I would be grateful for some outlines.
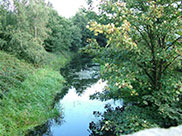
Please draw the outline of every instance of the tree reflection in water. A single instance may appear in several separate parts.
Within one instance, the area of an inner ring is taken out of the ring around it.
[[[61,73],[64,77],[67,82],[67,87],[70,88],[72,87],[75,88],[78,95],[81,95],[87,87],[89,87],[93,84],[97,82],[99,78],[99,66],[95,64],[90,61],[90,58],[77,58],[75,62],[75,60],[70,63],[66,68],[62,69],[61,68]]]
[[[81,57],[77,57],[69,64],[64,68],[61,68],[60,71],[61,75],[65,78],[66,82],[61,92],[56,95],[55,100],[53,104],[53,107],[67,94],[70,88],[75,88],[76,92],[79,96],[83,94],[86,89],[98,81],[99,77],[99,66],[91,62],[91,58],[90,58],[82,56]],[[60,125],[64,123],[64,118],[61,114],[60,116],[54,119],[51,119],[46,123],[42,125],[37,127],[32,131],[29,132],[27,136],[53,136],[51,129],[52,124]]]

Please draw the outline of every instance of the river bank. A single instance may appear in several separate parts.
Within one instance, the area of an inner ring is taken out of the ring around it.
[[[0,51],[0,98],[1,96],[0,103],[0,135],[5,136],[9,135],[14,136],[20,135],[22,136],[26,134],[28,130],[32,129],[35,127],[45,123],[48,119],[60,114],[58,110],[52,107],[54,102],[54,98],[57,93],[62,93],[61,90],[65,81],[63,77],[60,74],[59,68],[65,66],[71,59],[71,53],[67,52],[64,54],[49,54],[49,60],[47,60],[47,64],[40,66],[36,66],[29,63],[5,52]]]
[[[61,73],[67,82],[66,85],[67,86],[66,91],[67,92],[63,97],[59,97],[55,103],[55,107],[57,107],[62,113],[58,118],[52,119],[50,118],[48,122],[43,125],[38,127],[27,136],[71,136],[75,135],[84,136],[88,136],[90,133],[89,128],[90,130],[90,123],[98,119],[95,116],[96,111],[105,112],[105,106],[109,104],[114,107],[122,105],[122,101],[113,101],[115,100],[103,101],[90,99],[90,96],[97,92],[102,92],[105,88],[107,86],[107,82],[103,81],[100,78],[99,65],[92,62],[88,56],[80,56],[82,57],[75,58],[67,67],[62,69]]]

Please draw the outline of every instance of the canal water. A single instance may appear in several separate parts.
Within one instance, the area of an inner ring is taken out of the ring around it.
[[[107,84],[106,82],[102,81],[99,76],[99,66],[87,60],[83,61],[82,59],[81,62],[74,62],[69,65],[66,69],[61,69],[62,73],[60,73],[64,76],[67,81],[68,87],[67,93],[63,98],[58,101],[56,105],[60,110],[62,114],[59,119],[53,120],[49,120],[45,126],[45,133],[41,135],[44,136],[89,136],[89,122],[99,120],[93,114],[94,111],[104,112],[105,110],[104,108],[106,104],[110,104],[114,107],[121,106],[122,102],[121,101],[117,101],[117,102],[112,100],[103,102],[98,100],[91,100],[89,96],[97,92],[102,92]]]

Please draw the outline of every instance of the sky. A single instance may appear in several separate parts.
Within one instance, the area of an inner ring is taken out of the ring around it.
[[[67,18],[68,18],[75,15],[75,14],[78,10],[79,8],[83,6],[85,7],[87,5],[85,0],[49,0],[53,5],[54,8],[57,12],[58,10],[59,15],[63,16]]]

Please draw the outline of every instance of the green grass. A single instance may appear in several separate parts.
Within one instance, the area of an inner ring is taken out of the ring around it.
[[[27,132],[29,130],[46,122],[50,118],[52,118],[59,114],[57,109],[53,109],[54,98],[57,93],[61,93],[63,86],[64,81],[63,77],[59,74],[58,68],[63,67],[70,58],[67,55],[67,57],[51,54],[51,60],[49,64],[43,67],[36,68],[32,65],[22,60],[17,59],[15,56],[0,51],[0,90],[1,94],[0,103],[0,136],[24,136]]]
[[[26,62],[22,60],[17,59],[14,55],[11,55],[4,52],[0,51],[0,92],[1,94],[6,92],[12,87],[16,87],[20,86],[22,82],[23,82],[28,75],[33,73],[34,67]]]

